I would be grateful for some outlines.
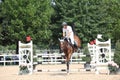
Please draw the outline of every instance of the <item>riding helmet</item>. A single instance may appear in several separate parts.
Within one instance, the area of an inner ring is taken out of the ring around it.
[[[68,23],[64,22],[63,21],[62,26],[66,26],[67,24]]]

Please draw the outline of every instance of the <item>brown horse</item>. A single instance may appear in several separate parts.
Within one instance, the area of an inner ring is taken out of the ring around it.
[[[79,37],[75,35],[74,37],[75,39],[74,38],[76,45],[77,43],[77,48],[73,48],[75,47],[71,45],[66,38],[62,39],[59,39],[60,43],[60,51],[63,51],[65,55],[67,68],[67,73],[69,73],[69,63],[72,55],[75,50],[76,49],[80,47],[81,46],[81,42],[79,38],[77,38]]]
[[[76,35],[74,35],[75,44],[77,45],[77,49],[81,47],[81,42],[80,38]]]

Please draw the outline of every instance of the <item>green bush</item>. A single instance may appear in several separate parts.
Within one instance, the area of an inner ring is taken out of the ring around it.
[[[14,44],[9,46],[8,45],[8,50],[16,50],[16,45]]]
[[[85,57],[83,57],[82,60],[85,61],[87,62],[85,63],[90,63],[91,59],[91,57],[87,46],[85,47],[83,52],[85,53],[83,54],[87,56]]]
[[[0,45],[0,50],[2,53],[6,53],[7,52],[8,54],[9,50],[16,50],[16,45],[12,44],[14,45],[10,45],[4,46]]]
[[[114,60],[120,67],[120,41],[119,39],[116,43],[114,56]]]

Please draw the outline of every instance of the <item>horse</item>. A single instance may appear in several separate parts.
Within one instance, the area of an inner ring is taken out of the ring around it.
[[[78,48],[74,48],[73,44],[72,46],[67,39],[68,38],[59,39],[60,43],[60,51],[64,52],[66,60],[67,72],[68,74],[69,72],[69,65],[71,57],[75,50],[80,47],[81,47],[81,41],[78,36],[75,35],[74,38],[76,45],[77,43],[77,47]]]
[[[81,47],[81,39],[76,35],[74,35],[74,39],[76,46],[77,44],[76,50]]]

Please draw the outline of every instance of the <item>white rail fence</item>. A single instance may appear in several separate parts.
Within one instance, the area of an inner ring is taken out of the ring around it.
[[[3,54],[5,55],[0,55],[0,65],[5,65],[3,66],[9,65],[18,64],[19,60],[18,56],[19,57],[20,56],[13,54],[15,55],[11,54],[12,55]]]
[[[43,51],[39,50],[40,51],[37,51],[35,56],[32,58],[36,59],[33,64],[60,64],[65,63],[65,58],[64,53],[60,53],[56,51],[51,52],[47,53],[45,53],[45,52],[49,52],[44,50],[44,53]],[[6,66],[7,65],[18,65],[19,63],[19,54],[2,54],[4,55],[0,55],[0,65]],[[82,57],[83,57],[87,56],[85,55],[81,52],[77,53],[78,52],[74,53],[73,54],[70,61],[72,63],[79,63],[77,64],[81,63],[85,63],[86,62],[82,61]]]
[[[36,60],[35,62],[34,60],[34,64],[60,64],[64,63],[65,59],[64,57],[64,53],[60,53],[56,50],[54,50],[48,54],[46,52],[50,51],[48,50],[49,51],[45,50],[36,50],[36,56],[32,57],[37,59]],[[3,66],[10,65],[18,65],[19,63],[19,55],[18,54],[14,54],[10,53],[12,54],[8,53],[10,54],[4,54],[0,55],[0,65],[5,65]],[[82,50],[78,53],[73,53],[73,54],[70,61],[72,62],[70,63],[79,63],[77,64],[81,63],[85,63],[86,62],[82,61],[82,57],[85,57],[87,55],[84,55]],[[112,50],[112,55],[114,52],[114,50]]]
[[[51,54],[36,54],[38,55],[33,58],[37,57],[38,64],[60,64],[65,63],[65,58],[64,53],[59,54],[61,53],[55,53]],[[70,60],[71,63],[79,63],[77,64],[81,63],[85,63],[85,61],[82,61],[82,57],[83,57],[87,56],[82,54],[84,53],[73,53],[73,54]]]

